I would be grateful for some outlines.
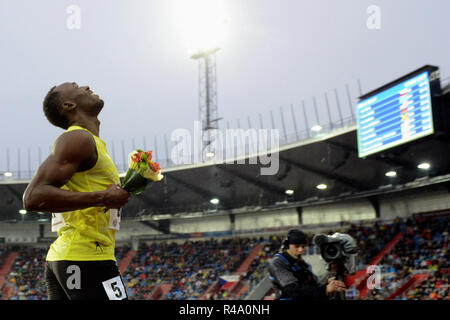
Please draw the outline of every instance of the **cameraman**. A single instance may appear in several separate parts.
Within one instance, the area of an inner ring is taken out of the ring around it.
[[[328,299],[329,294],[335,292],[342,292],[346,288],[344,282],[330,278],[327,284],[320,284],[317,277],[312,273],[310,265],[305,262],[301,257],[305,250],[307,242],[307,235],[299,229],[291,229],[288,233],[287,238],[283,243],[281,250],[269,262],[269,267],[270,279],[275,290],[276,294],[276,299],[285,300],[310,299],[316,299],[323,300]]]

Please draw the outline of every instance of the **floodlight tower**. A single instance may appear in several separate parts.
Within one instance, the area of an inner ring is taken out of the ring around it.
[[[207,50],[200,50],[191,56],[192,59],[199,60],[199,119],[202,124],[202,131],[206,138],[203,138],[202,149],[202,161],[205,154],[209,158],[214,157],[214,151],[211,146],[211,130],[218,129],[218,120],[222,119],[218,117],[217,94],[216,67],[215,53],[220,49],[218,47]]]

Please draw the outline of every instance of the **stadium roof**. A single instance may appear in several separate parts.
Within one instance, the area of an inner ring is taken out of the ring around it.
[[[144,220],[157,217],[164,218],[188,216],[193,214],[204,215],[236,213],[241,209],[255,211],[283,207],[298,207],[348,199],[365,197],[372,199],[380,194],[439,184],[450,187],[450,140],[448,135],[435,135],[365,158],[358,158],[356,131],[355,125],[337,130],[329,134],[319,135],[311,139],[297,142],[280,147],[278,173],[274,175],[261,175],[261,164],[214,163],[169,168],[164,171],[165,179],[161,182],[151,185],[141,194],[133,197],[123,210],[123,219],[134,218]],[[27,182],[10,181],[0,183],[0,221],[36,221],[49,218],[49,214],[30,213],[21,216],[18,212],[22,207],[22,198]],[[418,169],[418,165],[425,161],[431,164],[427,170]],[[387,171],[396,171],[396,176],[392,177],[386,176]],[[209,201],[214,198],[219,199],[219,204],[214,204]],[[327,189],[317,189],[319,184],[325,184]],[[293,194],[287,194],[285,190],[293,190]]]

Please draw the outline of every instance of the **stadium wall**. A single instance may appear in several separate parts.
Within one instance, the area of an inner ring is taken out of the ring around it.
[[[116,242],[125,242],[136,237],[146,235],[161,234],[156,230],[151,228],[139,222],[131,221],[122,221],[121,223],[120,230],[116,234]]]
[[[6,243],[35,243],[39,236],[39,224],[17,223],[0,223],[0,237],[4,238]]]
[[[264,212],[254,212],[235,214],[234,223],[231,223],[229,215],[171,220],[171,232],[183,233],[225,231],[227,230],[238,231],[254,229],[272,228],[300,225],[310,225],[332,223],[356,222],[373,220],[378,218],[384,220],[392,220],[398,217],[406,218],[416,213],[450,209],[450,193],[445,189],[439,190],[418,189],[405,192],[382,195],[378,196],[379,213],[378,217],[374,206],[369,200],[364,198],[327,204],[303,207],[300,216],[295,208],[275,210]]]
[[[299,219],[299,215],[295,207],[290,209],[283,209],[274,211],[266,212],[256,212],[239,214],[235,216],[235,230],[240,230],[259,229],[271,227],[272,228],[290,226],[298,225],[300,223]]]
[[[435,191],[417,189],[400,195],[394,194],[380,196],[380,219],[392,219],[398,216],[403,218],[408,217],[416,213],[435,211],[449,209],[450,207],[450,194],[448,190],[444,188],[440,190],[433,190]]]
[[[311,224],[316,224],[336,222],[371,220],[376,218],[376,213],[374,208],[368,200],[361,199],[357,200],[345,201],[337,203],[304,207],[302,214],[302,224],[306,225]]]
[[[361,198],[327,204],[306,206],[300,209],[300,215],[295,207],[262,212],[234,213],[234,221],[229,214],[214,216],[205,216],[186,219],[180,218],[171,220],[170,227],[171,233],[185,234],[198,233],[206,233],[204,237],[209,237],[208,232],[228,232],[222,236],[229,236],[238,234],[243,235],[255,231],[273,228],[270,232],[277,233],[275,229],[281,234],[285,232],[285,228],[302,224],[305,228],[335,223],[366,222],[377,218],[375,206],[366,199]],[[444,187],[431,189],[423,188],[396,193],[391,193],[378,196],[379,219],[385,221],[393,220],[397,217],[406,218],[418,213],[450,209],[450,192]],[[57,234],[51,231],[50,223],[22,223],[0,223],[0,240],[9,243],[36,243],[39,238],[49,242],[56,238]],[[122,220],[120,231],[116,235],[117,243],[131,242],[142,237],[148,236],[152,239],[165,239],[162,233],[138,221]]]
[[[44,225],[44,237],[49,238],[55,238],[57,237],[57,233],[51,231],[51,223],[42,224]]]
[[[170,231],[173,233],[186,233],[203,232],[220,231],[224,231],[231,230],[231,221],[229,215],[219,215],[221,216],[203,217],[183,219],[175,219],[171,220],[170,227]]]

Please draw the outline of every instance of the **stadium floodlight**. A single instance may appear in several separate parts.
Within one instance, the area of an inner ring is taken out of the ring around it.
[[[288,195],[293,195],[294,194],[294,190],[290,189],[289,189],[284,192]]]
[[[225,37],[227,20],[226,18],[226,12],[224,4],[224,0],[177,0],[174,9],[174,16],[179,27],[180,33],[185,43],[188,54],[192,55],[198,53],[203,52],[222,47]]]
[[[218,198],[214,198],[210,200],[210,203],[216,205],[220,202]]]
[[[430,168],[430,164],[426,162],[422,163],[420,163],[417,167],[420,169],[424,170],[428,170]]]
[[[321,131],[322,130],[322,126],[318,125],[313,125],[315,126],[311,127],[311,130],[317,132]]]
[[[7,177],[12,177],[13,175],[13,173],[11,172],[4,172],[4,176]]]
[[[320,190],[324,190],[327,189],[327,185],[325,184],[320,184],[315,187]]]
[[[23,215],[27,214],[27,210],[24,209],[20,209],[19,212],[22,216]]]
[[[199,66],[199,119],[202,123],[202,130],[204,135],[203,140],[202,150],[206,150],[208,154],[212,153],[212,131],[218,129],[218,121],[222,119],[218,117],[217,96],[216,71],[216,63],[215,54],[224,44],[226,24],[227,24],[225,2],[224,0],[177,0],[174,9],[174,16],[178,25],[188,53],[192,59],[198,60]],[[204,153],[202,151],[202,161]],[[206,158],[212,158],[207,155]]]
[[[396,171],[389,171],[384,174],[388,177],[396,177],[397,175]]]

